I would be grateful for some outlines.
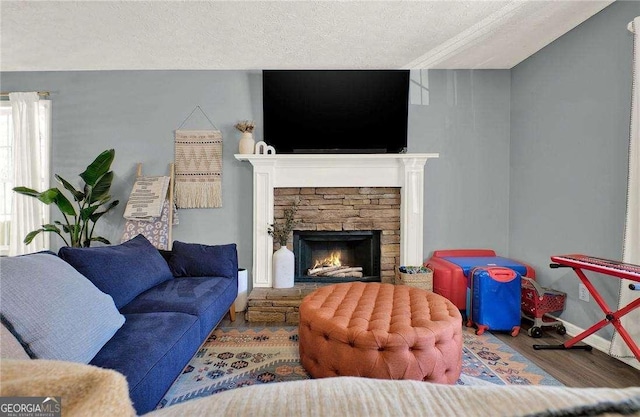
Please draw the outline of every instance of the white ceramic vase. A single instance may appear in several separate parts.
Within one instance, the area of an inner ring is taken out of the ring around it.
[[[239,144],[239,154],[253,154],[255,147],[255,141],[251,132],[243,132],[240,139]]]
[[[285,246],[281,246],[273,255],[273,288],[292,288],[294,285],[294,254]]]

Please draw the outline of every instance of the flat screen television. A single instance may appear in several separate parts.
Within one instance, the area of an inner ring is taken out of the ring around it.
[[[263,104],[264,140],[275,148],[277,153],[399,153],[407,151],[407,125],[409,82],[409,70],[263,70]]]

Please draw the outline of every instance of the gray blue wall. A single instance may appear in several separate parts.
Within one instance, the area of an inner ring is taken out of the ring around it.
[[[252,179],[250,166],[234,159],[232,154],[237,153],[238,139],[233,125],[239,120],[248,119],[261,120],[261,76],[259,72],[234,71],[186,71],[182,72],[162,71],[111,71],[107,72],[51,72],[3,73],[1,78],[3,91],[23,91],[46,90],[51,92],[53,123],[52,171],[72,181],[100,151],[110,148],[115,148],[113,197],[121,200],[121,205],[98,224],[98,232],[113,242],[118,243],[124,227],[122,215],[135,175],[137,162],[143,162],[143,173],[150,175],[162,175],[168,173],[168,164],[173,161],[173,133],[198,104],[223,134],[223,207],[216,209],[192,209],[179,211],[180,224],[174,228],[174,239],[189,242],[216,244],[234,242],[238,244],[240,264],[250,266],[251,260]],[[203,114],[197,110],[183,128],[205,129],[211,126]]]
[[[510,72],[506,70],[476,71],[466,70],[430,70],[429,75],[429,105],[410,105],[409,120],[409,152],[440,152],[440,158],[428,161],[425,167],[425,232],[424,253],[427,258],[433,250],[453,248],[493,248],[503,255],[508,251],[509,191],[509,160]]]
[[[198,104],[223,133],[223,207],[218,209],[199,209],[179,210],[180,224],[174,228],[174,238],[181,241],[214,244],[233,242],[238,244],[240,266],[252,269],[252,175],[250,163],[235,161],[239,136],[233,125],[240,119],[254,119],[257,123],[256,139],[262,139],[261,73],[257,71],[98,71],[94,72],[55,72],[1,73],[2,91],[50,91],[53,104],[53,136],[52,171],[72,181],[100,151],[111,147],[116,150],[113,196],[123,202],[100,226],[98,232],[113,242],[118,242],[124,226],[123,209],[134,179],[137,162],[144,162],[144,174],[162,175],[173,158],[173,132]],[[480,246],[493,247],[503,253],[507,251],[508,213],[509,71],[430,71],[431,100],[429,105],[411,105],[409,113],[409,152],[439,152],[442,158],[429,161],[426,166],[425,258],[436,248]],[[208,121],[197,110],[185,128],[209,128]]]
[[[429,160],[425,168],[425,259],[434,249],[485,247],[534,264],[543,284],[569,292],[567,310],[562,317],[583,328],[601,317],[596,304],[577,301],[577,281],[570,270],[551,271],[548,267],[550,254],[579,252],[620,259],[625,206],[632,38],[625,25],[640,13],[640,3],[619,1],[511,70],[429,70],[429,103],[409,106],[409,152],[440,152],[440,159]],[[174,228],[175,240],[212,244],[237,242],[241,266],[251,269],[252,166],[234,159],[239,137],[232,124],[242,119],[255,119],[258,124],[256,139],[262,139],[261,78],[259,71],[98,71],[94,72],[37,72],[0,74],[3,91],[51,90],[53,103],[53,150],[52,171],[72,180],[102,149],[116,148],[114,196],[125,202],[132,185],[137,162],[143,162],[145,174],[162,174],[173,157],[173,132],[198,104],[222,131],[224,139],[223,208],[180,210],[180,224]],[[100,233],[117,242],[124,226],[122,206],[104,221]],[[617,282],[605,277],[595,277],[611,306],[617,303]],[[186,128],[208,128],[208,121],[196,112]],[[609,329],[599,333],[608,338]]]
[[[581,253],[621,260],[626,202],[633,38],[625,26],[636,16],[640,15],[640,2],[618,1],[511,70],[511,142],[509,254],[514,257],[528,260],[536,266],[541,284],[568,292],[567,309],[561,317],[585,329],[604,316],[593,300],[589,303],[578,300],[578,280],[570,269],[552,270],[548,269],[549,257],[555,254]],[[608,304],[613,308],[617,307],[619,281],[599,274],[589,274],[603,293]],[[611,334],[610,326],[597,334],[609,339]]]

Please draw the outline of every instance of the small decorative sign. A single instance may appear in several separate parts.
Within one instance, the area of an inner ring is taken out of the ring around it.
[[[276,153],[275,149],[273,146],[267,145],[264,141],[260,141],[256,143],[255,148],[255,153],[258,154],[266,154],[264,155],[270,154],[275,155]]]

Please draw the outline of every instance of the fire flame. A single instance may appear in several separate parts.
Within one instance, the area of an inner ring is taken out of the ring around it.
[[[332,252],[330,256],[325,258],[321,260],[316,260],[314,265],[313,268],[332,266],[340,266],[342,265],[340,259],[341,253],[339,252]]]

